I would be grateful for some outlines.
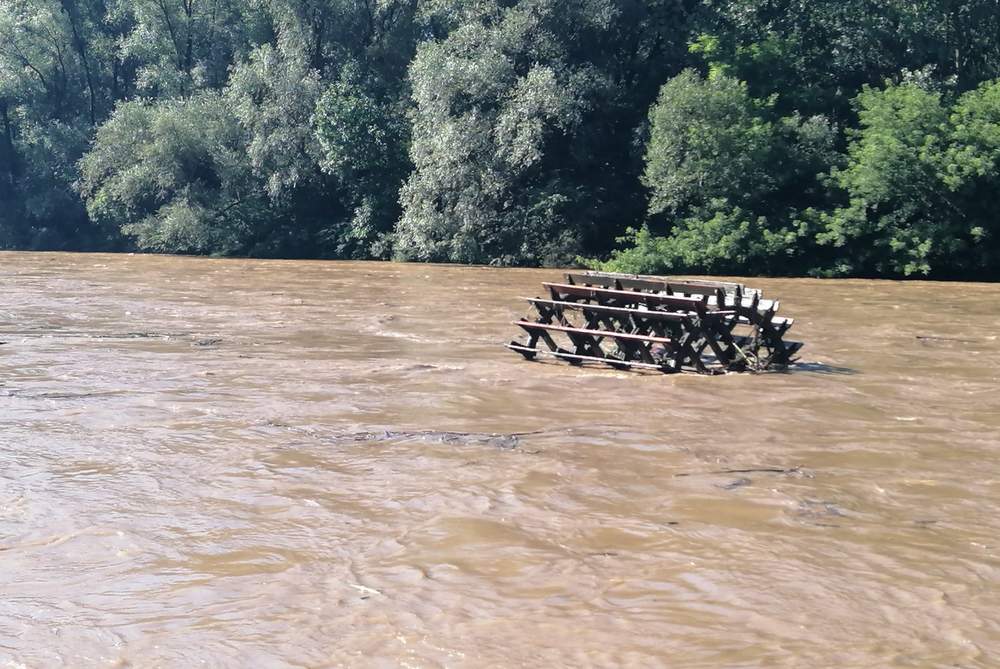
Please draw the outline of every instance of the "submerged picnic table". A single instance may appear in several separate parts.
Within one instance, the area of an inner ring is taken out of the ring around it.
[[[598,363],[621,369],[650,369],[669,373],[685,371],[712,374],[734,371],[757,371],[788,366],[803,343],[783,340],[794,320],[777,316],[779,301],[763,299],[763,292],[737,283],[592,272],[570,272],[558,283],[543,282],[548,297],[526,297],[534,316],[512,322],[527,333],[527,341],[513,341],[505,346],[530,360],[543,354],[575,364]]]

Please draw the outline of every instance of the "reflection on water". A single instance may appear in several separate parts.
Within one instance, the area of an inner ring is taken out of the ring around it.
[[[645,375],[526,361],[502,348],[522,307],[518,295],[535,294],[554,272],[384,264],[218,260],[136,256],[0,254],[0,666],[146,667],[347,666],[993,667],[1000,649],[998,530],[1000,526],[1000,371],[1000,285],[754,279],[794,313],[804,359],[788,373],[715,377]]]

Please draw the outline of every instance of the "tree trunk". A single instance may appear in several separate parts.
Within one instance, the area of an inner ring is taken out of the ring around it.
[[[12,201],[15,192],[17,179],[17,162],[13,140],[13,129],[9,114],[9,102],[5,99],[0,99],[0,130],[3,134],[0,138],[0,202],[8,203]]]
[[[79,17],[75,0],[61,0],[62,9],[67,14],[72,32],[74,46],[81,60],[89,93],[89,107],[90,123],[92,127],[97,125],[96,102],[96,96],[94,82],[87,51],[87,46],[80,31],[79,22]]]
[[[187,0],[184,4],[187,25],[186,32],[186,42],[184,64],[184,71],[189,77],[193,68],[193,54],[194,24],[194,0]]]

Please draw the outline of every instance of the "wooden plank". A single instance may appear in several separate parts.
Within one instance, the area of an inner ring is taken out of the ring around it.
[[[744,284],[733,282],[722,281],[685,277],[665,277],[662,279],[670,283],[684,283],[715,288],[722,288],[728,294],[747,295],[756,292],[761,292],[757,289],[747,288]]]
[[[709,300],[708,304],[722,307],[735,306],[738,299],[743,306],[750,307],[754,295],[760,300],[763,293],[756,289],[747,289],[741,284],[704,280],[703,281],[687,279],[680,280],[597,273],[565,273],[567,283],[579,286],[589,286],[627,290],[638,290],[669,294],[706,296]],[[758,308],[769,309],[776,301],[762,300]]]
[[[566,272],[565,283],[543,282],[550,298],[525,298],[540,315],[534,323],[528,319],[514,322],[528,333],[526,345],[523,341],[510,342],[526,358],[549,346],[549,355],[580,365],[584,361],[600,362],[621,368],[644,365],[664,371],[681,371],[682,367],[705,373],[742,370],[752,363],[756,370],[788,363],[802,344],[782,341],[794,321],[777,315],[779,301],[763,299],[763,292],[732,283],[695,279],[589,272]],[[736,326],[749,329],[746,336],[733,334]],[[557,344],[556,332],[564,336]]]
[[[684,293],[702,295],[710,295],[715,296],[721,290],[726,293],[725,288],[720,285],[715,285],[676,281],[672,280],[664,283],[669,287],[670,292]]]
[[[624,277],[618,280],[618,284],[625,290],[638,290],[655,292],[660,293],[669,293],[668,288],[666,283],[662,281],[655,281],[647,279],[643,279]]]
[[[756,308],[758,312],[776,311],[779,304],[777,300],[763,299],[760,292],[749,298],[743,298],[740,305],[742,308],[749,309],[754,306],[756,299]],[[727,303],[731,302],[727,299]]]
[[[527,346],[516,341],[512,341],[504,346],[507,348],[517,352],[523,356],[526,360],[533,360],[537,354],[544,351],[536,348],[536,345],[529,341]]]
[[[722,307],[726,306],[727,293],[725,289],[719,286],[708,286],[688,283],[668,282],[668,293],[675,294],[701,295],[713,299],[716,306]]]
[[[631,315],[658,320],[678,322],[689,320],[694,313],[684,313],[672,311],[663,311],[652,309],[643,309],[624,307],[615,307],[601,304],[597,304],[551,300],[542,298],[521,296],[520,298],[533,304],[550,306],[559,308],[617,315]],[[724,317],[736,314],[735,310],[713,310],[704,314],[709,317]]]
[[[566,283],[574,285],[603,287],[612,288],[616,287],[616,278],[610,276],[570,272],[565,274]]]
[[[585,328],[580,328],[561,326],[546,326],[545,330],[549,327],[560,327],[558,331],[563,332],[572,343],[575,348],[576,355],[584,355],[602,358],[608,357],[601,347],[601,342],[603,338],[598,334],[600,330],[589,330]]]
[[[519,320],[511,323],[519,326],[526,331],[530,333],[532,329],[541,329],[550,331],[619,340],[638,341],[670,345],[674,343],[673,339],[654,336],[578,328]]]
[[[759,291],[755,289],[746,288],[742,283],[697,278],[658,276],[631,274],[624,274],[595,271],[590,271],[578,274],[582,277],[601,277],[605,279],[629,279],[639,281],[645,281],[651,284],[686,284],[704,289],[712,289],[721,288],[728,294],[748,294]]]
[[[504,345],[509,349],[520,353],[526,357],[535,355],[552,356],[560,359],[575,360],[582,362],[591,362],[604,364],[621,369],[633,368],[650,369],[669,373],[676,371],[667,365],[652,364],[639,362],[620,360],[612,358],[602,358],[580,355],[558,351],[549,351],[525,347],[512,342],[512,343]]]
[[[555,320],[567,326],[563,311],[576,310],[588,314],[606,314],[607,318],[588,317],[585,328],[629,332],[629,328],[638,328],[629,333],[670,338],[675,342],[671,354],[674,368],[689,364],[700,372],[707,372],[699,352],[710,344],[723,366],[732,355],[726,356],[715,339],[719,338],[729,347],[732,343],[729,333],[730,325],[725,321],[718,320],[733,316],[734,312],[710,312],[702,317],[702,323],[693,321],[694,315],[643,309],[635,309],[582,303],[562,302],[537,298],[523,298],[535,306],[542,318],[539,322],[551,323]],[[624,340],[617,340],[619,347],[630,356],[648,361],[651,351],[627,345]],[[681,332],[665,332],[664,323],[680,326]],[[703,339],[706,343],[696,347],[692,344]]]
[[[699,298],[662,295],[648,293],[580,286],[543,282],[543,286],[551,292],[554,299],[566,295],[594,300],[602,299],[630,303],[669,307],[674,309],[700,313],[705,311],[707,301],[705,297]]]
[[[726,291],[720,286],[713,286],[689,283],[681,283],[627,276],[570,273],[566,273],[567,282],[576,285],[585,285],[615,289],[630,290],[637,290],[661,293],[681,293],[716,296],[719,290]]]
[[[526,297],[522,298],[535,305],[541,305],[558,309],[564,309],[621,316],[635,316],[655,320],[677,322],[688,320],[691,316],[683,313],[648,310],[592,304],[569,302]],[[711,312],[716,315],[724,312]],[[730,314],[734,312],[725,312]]]

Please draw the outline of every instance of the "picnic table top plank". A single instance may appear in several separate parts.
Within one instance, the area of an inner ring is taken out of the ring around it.
[[[624,316],[631,315],[658,320],[672,321],[679,322],[689,319],[690,315],[676,312],[649,310],[593,304],[587,304],[528,297],[523,299],[533,304],[542,304],[564,309]]]
[[[582,286],[567,284],[543,282],[543,287],[570,295],[584,296],[591,298],[605,297],[663,306],[690,307],[689,311],[697,311],[698,307],[706,307],[707,301],[704,297],[699,298],[664,295],[632,291]]]
[[[665,320],[679,322],[688,320],[695,315],[693,312],[685,313],[673,311],[662,311],[654,309],[643,309],[624,307],[617,307],[599,304],[593,304],[556,300],[534,297],[520,297],[532,304],[540,304],[565,309],[589,312],[622,315],[630,315],[657,320]],[[708,316],[729,316],[737,314],[734,310],[714,310],[707,313]]]

